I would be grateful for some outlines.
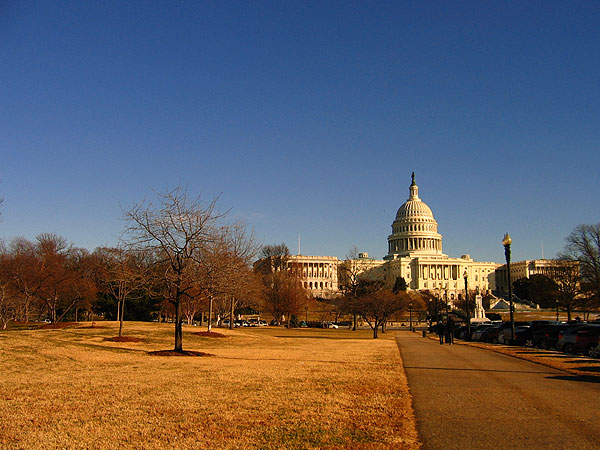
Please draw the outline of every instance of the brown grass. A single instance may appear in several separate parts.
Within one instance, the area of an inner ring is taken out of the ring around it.
[[[173,325],[163,324],[126,323],[126,334],[145,337],[142,343],[112,342],[103,339],[115,335],[117,323],[104,323],[108,329],[72,328],[56,330],[7,331],[0,334],[0,449],[194,449],[203,448],[226,449],[360,449],[419,448],[411,402],[396,345],[390,332],[378,340],[369,339],[369,331],[260,328],[222,331],[229,339],[212,339],[195,335],[196,328],[184,327],[184,350],[214,354],[211,358],[152,357],[148,353],[172,348]]]
[[[38,328],[43,329],[62,329],[72,327],[78,324],[71,322],[55,322],[57,323],[53,323],[42,325]]]

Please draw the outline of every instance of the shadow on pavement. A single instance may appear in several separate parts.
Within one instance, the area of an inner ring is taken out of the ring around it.
[[[584,376],[570,375],[560,375],[556,376],[550,376],[546,378],[551,379],[570,381],[582,382],[591,383],[600,383],[600,378],[598,377],[592,376],[588,376],[582,375]]]
[[[520,373],[543,374],[554,373],[556,372],[540,371],[535,370],[529,371],[501,370],[487,369],[479,369],[451,367],[435,367],[413,366],[409,366],[405,365],[404,367],[405,369],[426,370],[434,370],[451,371],[474,372],[480,372],[503,373]]]
[[[600,373],[600,367],[598,366],[591,366],[589,367],[580,367],[576,369],[580,371],[591,372]]]

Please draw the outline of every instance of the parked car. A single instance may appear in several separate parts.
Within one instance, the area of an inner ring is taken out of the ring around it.
[[[576,337],[574,349],[574,353],[582,353],[587,356],[591,353],[589,352],[598,345],[600,340],[600,326],[596,326],[596,327],[588,329],[587,328],[579,331],[576,333]]]
[[[498,339],[498,343],[509,345],[514,345],[514,342],[512,342],[511,335],[512,331],[511,330],[511,322],[504,322],[502,328],[501,332],[499,334]],[[516,321],[514,322],[515,328],[515,333],[517,328],[518,327],[531,326],[531,322]]]
[[[516,327],[515,332],[515,345],[522,345],[530,347],[534,347],[534,333],[538,330],[542,329],[550,325],[560,324],[559,322],[546,320],[534,320],[536,321],[531,321],[529,326],[522,326]]]
[[[468,333],[468,329],[466,325],[462,325],[455,329],[455,330],[454,334],[455,338],[462,339],[466,339]],[[431,332],[436,332],[437,330],[437,324],[432,326]],[[471,330],[474,330],[476,327],[476,325],[471,325]]]
[[[557,350],[562,351],[566,353],[574,353],[577,334],[580,330],[592,329],[600,327],[600,325],[595,325],[584,323],[577,324],[573,324],[569,327],[559,332],[556,346]]]
[[[482,336],[492,325],[487,323],[485,324],[478,325],[475,329],[472,328],[471,340],[474,341],[480,341]]]
[[[569,327],[569,325],[565,323],[558,324],[553,324],[542,327],[537,329],[533,331],[532,339],[534,347],[545,349],[555,348],[558,337],[559,332]]]
[[[500,332],[502,328],[502,323],[497,323],[499,324],[495,324],[488,328],[482,337],[482,340],[486,342],[493,343],[498,343],[498,337]]]

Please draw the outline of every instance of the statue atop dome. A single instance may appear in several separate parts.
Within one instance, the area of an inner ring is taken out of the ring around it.
[[[416,186],[415,179],[415,174],[413,170],[411,177],[412,183],[411,181],[411,186]]]

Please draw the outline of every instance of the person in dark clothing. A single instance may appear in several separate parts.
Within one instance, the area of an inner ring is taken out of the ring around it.
[[[446,330],[446,341],[449,345],[453,345],[454,331],[454,323],[452,319],[449,319],[447,323]]]
[[[436,326],[436,331],[439,337],[440,343],[441,344],[445,343],[444,342],[445,330],[444,324],[442,322],[438,322],[438,323]]]

